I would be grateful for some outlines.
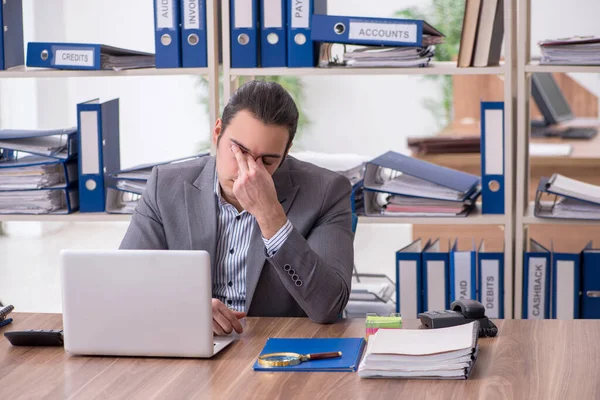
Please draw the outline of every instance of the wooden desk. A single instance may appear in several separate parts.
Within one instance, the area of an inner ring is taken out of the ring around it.
[[[54,398],[111,398],[124,399],[175,398],[256,399],[299,398],[316,399],[326,398],[345,399],[435,398],[452,399],[478,398],[485,399],[600,399],[600,320],[556,321],[552,320],[538,321],[514,320],[498,321],[499,337],[481,340],[479,356],[470,379],[461,381],[436,381],[360,379],[356,373],[269,373],[252,371],[252,365],[268,337],[358,337],[364,334],[364,320],[347,320],[331,325],[316,325],[306,319],[248,318],[244,334],[241,339],[210,360],[95,357],[71,356],[61,348],[12,347],[3,337],[0,342],[0,396],[7,399]],[[0,331],[27,329],[57,329],[61,327],[61,316],[56,314],[16,314],[15,322]],[[417,328],[417,321],[406,321],[405,327]]]

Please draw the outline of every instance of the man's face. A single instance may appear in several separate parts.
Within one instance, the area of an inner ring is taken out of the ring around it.
[[[230,199],[235,199],[233,192],[233,184],[238,175],[238,164],[231,148],[232,144],[236,144],[244,154],[248,154],[255,160],[261,159],[263,164],[272,176],[285,156],[289,133],[286,127],[273,125],[265,125],[246,110],[241,110],[233,118],[224,132],[221,128],[221,120],[217,121],[213,134],[213,141],[216,146],[216,165],[222,192]]]

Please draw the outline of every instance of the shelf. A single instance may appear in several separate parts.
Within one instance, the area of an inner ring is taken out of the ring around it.
[[[505,70],[504,65],[493,67],[480,67],[458,68],[454,62],[431,62],[430,67],[416,68],[351,68],[345,67],[323,68],[240,68],[230,69],[230,76],[323,76],[346,75],[454,75],[493,75],[504,74]]]
[[[480,211],[480,206],[478,205],[476,210],[472,211],[469,216],[465,217],[375,217],[359,216],[359,224],[412,224],[435,225],[503,225],[506,223],[507,219],[506,215],[482,215]]]
[[[590,220],[568,219],[560,219],[542,218],[538,218],[534,216],[534,204],[532,201],[525,213],[523,220],[523,224],[528,225],[589,225],[596,225],[600,227],[600,220]]]
[[[127,214],[88,213],[82,213],[76,212],[71,214],[55,215],[36,215],[14,214],[0,214],[0,222],[5,221],[13,221],[24,222],[28,221],[43,222],[106,222],[127,221],[131,221],[131,215]]]
[[[532,62],[525,66],[525,72],[535,72],[558,73],[600,73],[600,65],[587,66],[575,65],[541,65],[538,61]]]
[[[0,71],[0,79],[15,78],[65,78],[88,77],[122,77],[145,76],[162,76],[185,75],[208,75],[208,68],[182,68],[160,69],[152,68],[132,69],[120,71],[106,70],[61,70],[51,69],[29,68],[21,66],[4,71]]]

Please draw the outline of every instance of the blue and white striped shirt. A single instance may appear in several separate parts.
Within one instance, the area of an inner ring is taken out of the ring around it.
[[[218,299],[228,307],[237,311],[245,311],[246,295],[246,262],[255,219],[253,215],[244,210],[240,214],[236,208],[221,197],[219,181],[215,173],[214,190],[218,200],[217,236],[215,272],[212,277],[213,298]],[[281,247],[292,232],[293,227],[289,220],[270,240],[263,238],[268,258],[273,256]],[[252,251],[260,251],[265,249],[252,249]]]

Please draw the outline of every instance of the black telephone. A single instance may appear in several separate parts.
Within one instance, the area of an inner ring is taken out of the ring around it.
[[[450,305],[451,310],[434,311],[430,311],[418,314],[418,317],[426,328],[434,329],[454,326],[468,323],[477,320],[479,323],[479,337],[493,337],[497,335],[498,331],[497,327],[485,316],[485,308],[481,303],[475,300],[465,299],[455,301]]]

